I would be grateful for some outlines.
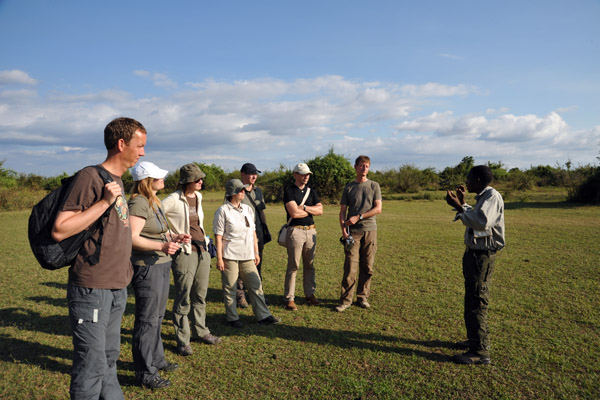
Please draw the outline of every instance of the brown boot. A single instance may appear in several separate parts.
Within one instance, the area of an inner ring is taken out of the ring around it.
[[[291,311],[296,311],[297,309],[297,307],[294,301],[293,300],[291,301],[286,302],[285,309]]]
[[[305,299],[308,305],[319,305],[320,303],[320,302],[313,294],[309,297],[306,297]]]

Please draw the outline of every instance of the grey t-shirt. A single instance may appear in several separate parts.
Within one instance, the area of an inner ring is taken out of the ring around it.
[[[378,183],[370,180],[364,182],[360,182],[353,181],[345,186],[342,195],[341,204],[348,206],[346,219],[354,216],[365,213],[374,208],[375,200],[382,200],[380,187]],[[376,216],[363,219],[350,227],[351,231],[358,232],[363,232],[377,230],[376,220]]]
[[[167,221],[161,209],[154,210],[150,205],[147,199],[143,196],[139,195],[131,198],[128,203],[130,215],[139,217],[147,220],[139,235],[148,239],[162,242],[165,241],[165,234],[168,230]],[[133,249],[131,257],[132,264],[138,266],[144,266],[168,262],[172,259],[170,256],[161,251],[144,251]]]

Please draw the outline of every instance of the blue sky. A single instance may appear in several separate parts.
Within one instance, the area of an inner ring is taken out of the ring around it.
[[[507,167],[597,163],[600,143],[600,1],[417,1],[170,1],[39,1],[0,0],[0,157],[11,170],[51,176],[103,161],[105,154],[102,135],[105,125],[118,115],[136,118],[149,130],[145,159],[172,171],[190,161],[216,164],[233,171],[249,160],[263,170],[274,170],[281,164],[287,167],[326,153],[331,148],[352,160],[361,153],[371,156],[373,169],[382,170],[408,164],[442,170],[469,155],[478,163],[502,161]]]

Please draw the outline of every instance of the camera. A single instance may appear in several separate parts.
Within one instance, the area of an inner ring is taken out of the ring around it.
[[[348,231],[348,236],[347,238],[341,237],[340,239],[340,243],[345,247],[343,248],[347,251],[350,251],[352,248],[355,242],[353,238]]]

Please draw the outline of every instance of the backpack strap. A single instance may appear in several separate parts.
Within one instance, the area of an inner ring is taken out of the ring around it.
[[[99,223],[99,234],[98,239],[91,239],[95,243],[96,247],[95,252],[87,257],[86,262],[90,265],[94,265],[98,264],[100,255],[102,242],[104,232],[104,227],[107,222],[110,215],[111,209],[115,206],[116,201],[107,208],[107,209],[102,215],[92,226],[89,230],[90,232],[94,230]],[[99,165],[94,165],[100,177],[101,177],[105,186],[108,183],[113,182],[113,179],[110,174],[106,169]],[[91,238],[91,232],[89,237]]]

